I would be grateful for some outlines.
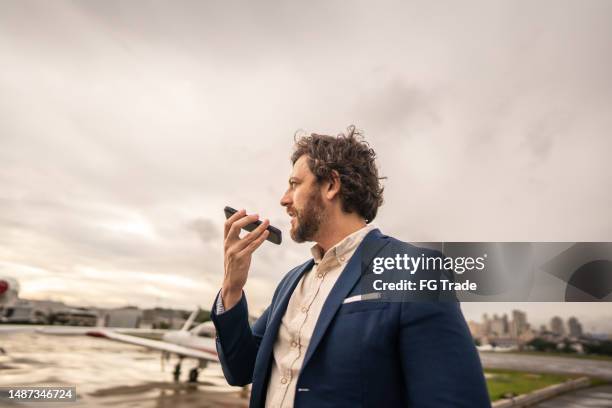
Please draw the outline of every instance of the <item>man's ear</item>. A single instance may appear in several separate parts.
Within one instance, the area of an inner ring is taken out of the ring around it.
[[[332,200],[339,195],[341,186],[340,175],[335,169],[331,171],[329,182],[328,180],[326,191],[324,193],[328,200]]]

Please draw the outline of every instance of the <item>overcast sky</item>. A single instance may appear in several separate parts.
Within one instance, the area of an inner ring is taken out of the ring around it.
[[[0,2],[0,272],[20,279],[23,296],[102,306],[210,306],[222,278],[222,208],[227,204],[261,213],[288,236],[288,218],[278,203],[286,185],[294,134],[298,130],[335,134],[357,124],[378,154],[381,173],[387,176],[385,202],[375,222],[384,232],[407,241],[612,241],[612,136],[612,3],[608,1],[563,1],[379,2],[361,1],[339,2],[209,2],[25,1]],[[297,245],[287,240],[281,247],[265,244],[255,257],[246,290],[254,311],[265,307],[280,276],[309,256],[309,244]],[[555,312],[573,313],[597,326],[612,317],[612,305],[539,305],[520,305],[537,319],[546,320]],[[514,305],[467,305],[468,318],[495,309],[509,311]]]

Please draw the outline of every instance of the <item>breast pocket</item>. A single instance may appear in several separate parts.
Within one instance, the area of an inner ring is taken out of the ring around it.
[[[357,301],[349,303],[342,304],[338,312],[339,315],[374,311],[388,308],[389,304],[388,302],[376,301],[369,301],[366,300],[362,301]]]

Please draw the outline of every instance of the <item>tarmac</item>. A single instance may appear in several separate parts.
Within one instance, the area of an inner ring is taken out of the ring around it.
[[[556,373],[580,376],[596,377],[607,380],[612,381],[612,361],[552,356],[523,355],[519,354],[499,352],[482,352],[480,354],[482,363],[485,368],[498,368],[532,372],[551,373]]]
[[[605,385],[574,391],[549,400],[534,406],[534,408],[608,408],[612,407],[612,385]]]
[[[176,358],[164,363],[163,371],[159,352],[147,350],[137,346],[113,342],[103,339],[84,336],[53,336],[30,333],[0,333],[0,346],[5,352],[0,351],[0,386],[34,386],[51,385],[76,386],[77,402],[59,403],[40,403],[16,404],[12,406],[60,407],[165,408],[248,407],[248,399],[244,397],[242,388],[228,386],[224,378],[219,364],[211,363],[200,374],[198,384],[186,383],[189,369],[196,365],[196,361],[184,360],[182,368],[182,381],[178,383],[172,381],[172,372]]]

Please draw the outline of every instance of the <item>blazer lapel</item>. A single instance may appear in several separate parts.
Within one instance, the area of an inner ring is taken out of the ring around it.
[[[336,282],[325,302],[320,315],[315,326],[314,332],[307,350],[301,370],[303,371],[322,339],[334,316],[344,300],[351,291],[360,278],[363,270],[370,264],[375,254],[390,241],[381,239],[383,236],[377,228],[367,234],[351,258]]]

